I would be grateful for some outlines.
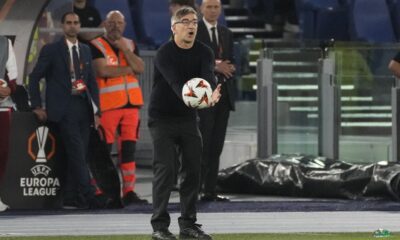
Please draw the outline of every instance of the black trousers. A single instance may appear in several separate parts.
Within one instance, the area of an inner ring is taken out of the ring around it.
[[[178,144],[181,150],[182,156],[181,174],[182,180],[180,190],[181,215],[178,220],[180,228],[184,228],[193,225],[196,221],[196,204],[198,196],[200,177],[202,142],[197,120],[187,121],[155,120],[150,120],[149,127],[152,138],[154,148],[153,165],[153,187],[152,191],[153,197],[153,214],[151,219],[151,223],[154,231],[168,228],[170,224],[170,216],[167,210],[167,207],[177,172],[176,167],[176,145]]]
[[[72,96],[71,101],[68,107],[66,115],[56,124],[62,140],[67,160],[66,174],[65,199],[72,200],[82,196],[87,199],[94,197],[94,189],[91,185],[88,165],[87,160],[87,155],[89,139],[91,120],[91,108],[89,107],[87,99],[80,96]]]
[[[214,107],[205,109],[199,111],[200,121],[200,130],[202,135],[203,141],[202,167],[201,174],[201,184],[203,192],[209,194],[215,194],[220,160],[220,156],[222,152],[224,144],[230,110],[229,100],[227,94],[223,94],[220,100]],[[222,91],[226,91],[226,89],[222,89]]]

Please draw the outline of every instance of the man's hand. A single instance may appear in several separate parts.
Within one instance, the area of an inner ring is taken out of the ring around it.
[[[123,37],[114,41],[113,44],[116,47],[121,51],[123,52],[130,68],[131,68],[133,72],[129,74],[140,74],[144,72],[144,63],[142,59],[134,53],[134,46],[132,50],[130,47],[130,42],[126,41]]]
[[[124,52],[129,51],[129,46],[128,48],[127,40],[126,42],[123,38],[119,38],[121,39],[118,39],[112,42],[112,44],[120,50]]]
[[[9,96],[10,96],[11,92],[11,91],[10,87],[6,86],[8,87],[1,87],[0,85],[0,98],[5,98]]]
[[[394,74],[396,78],[400,78],[400,63],[394,60],[391,60],[388,67],[390,71]]]
[[[210,100],[209,106],[212,107],[217,103],[218,103],[221,97],[221,92],[220,94],[221,88],[221,84],[218,84],[216,88],[213,92],[211,98],[211,102]]]
[[[224,75],[225,78],[230,78],[232,77],[234,72],[236,71],[235,66],[228,60],[224,60],[226,61],[221,61],[216,63],[215,70],[217,72],[223,75]]]
[[[95,115],[94,118],[94,125],[95,129],[99,129],[98,128],[100,125],[100,117],[97,115]]]
[[[36,116],[39,122],[43,123],[47,121],[47,115],[46,111],[42,108],[37,108],[33,110],[33,112]]]

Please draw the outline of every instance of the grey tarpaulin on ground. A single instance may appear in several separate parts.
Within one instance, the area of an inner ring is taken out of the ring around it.
[[[339,198],[355,199],[365,197],[379,197],[400,200],[400,164],[383,162],[379,163],[362,165],[363,164],[351,164],[340,161],[315,156],[294,154],[288,155],[280,154],[278,155],[273,155],[265,159],[251,159],[237,165],[221,170],[218,177],[218,187],[223,192],[256,194],[289,196],[306,197]]]

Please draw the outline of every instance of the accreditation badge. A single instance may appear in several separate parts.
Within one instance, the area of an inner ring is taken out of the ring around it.
[[[72,89],[73,93],[80,94],[86,91],[86,85],[82,79],[79,79],[73,82],[72,83]]]

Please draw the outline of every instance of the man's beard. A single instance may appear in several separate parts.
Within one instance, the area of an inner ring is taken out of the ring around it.
[[[121,32],[118,30],[111,30],[109,36],[112,40],[117,40],[121,38],[122,36]]]
[[[73,38],[77,37],[78,33],[79,32],[65,32],[65,36],[66,35],[69,37]]]

